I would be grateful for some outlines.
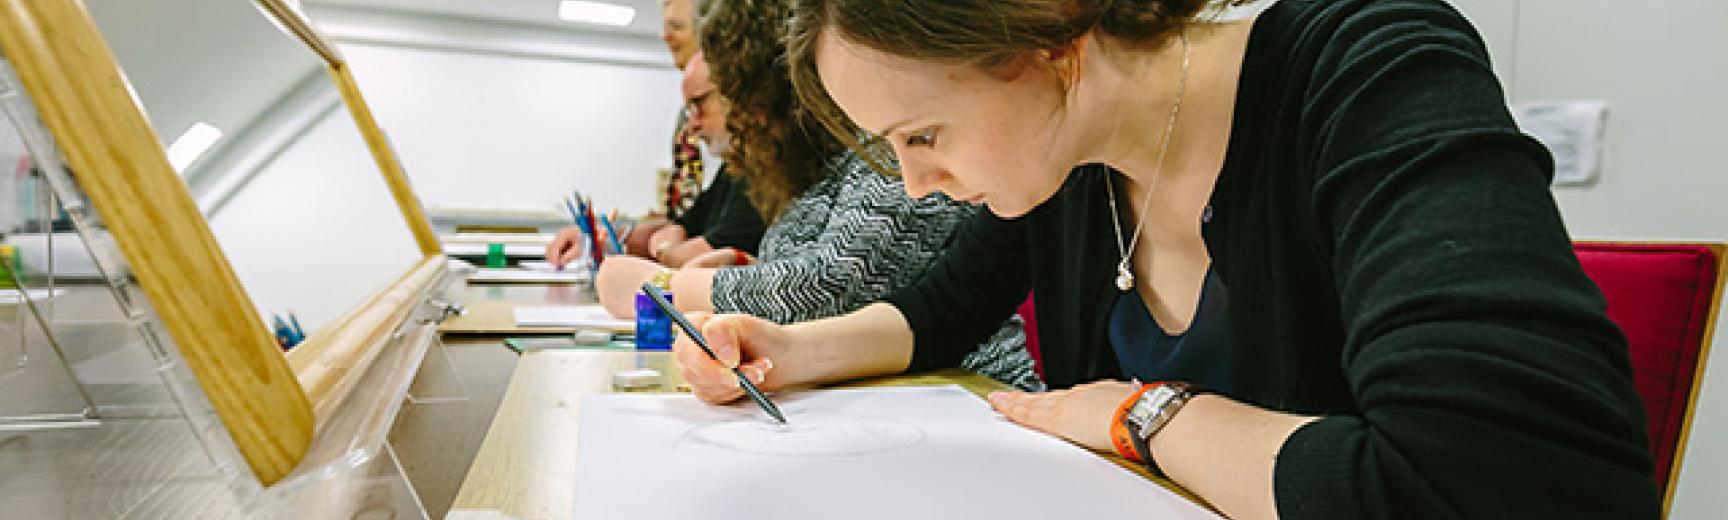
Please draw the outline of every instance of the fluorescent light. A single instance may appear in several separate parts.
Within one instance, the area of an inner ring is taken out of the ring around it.
[[[169,146],[167,153],[171,164],[175,170],[182,172],[202,155],[223,136],[223,131],[205,122],[196,122],[181,135]]]
[[[581,0],[565,0],[560,3],[559,16],[565,20],[615,26],[624,26],[630,24],[635,14],[635,8],[631,7],[607,3]]]

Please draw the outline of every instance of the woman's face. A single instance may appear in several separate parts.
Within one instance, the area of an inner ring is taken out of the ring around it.
[[[898,156],[909,196],[920,197],[938,190],[957,200],[986,204],[995,215],[1011,218],[1023,215],[1052,196],[1061,186],[1078,155],[1064,124],[1063,95],[1056,75],[1049,67],[1024,60],[987,70],[973,65],[945,65],[891,55],[848,41],[831,29],[824,31],[817,48],[817,70],[830,95],[856,124],[890,143]]]
[[[661,36],[674,58],[676,68],[683,69],[692,55],[697,51],[697,45],[694,39],[693,14],[693,0],[664,0],[663,5],[663,24]]]

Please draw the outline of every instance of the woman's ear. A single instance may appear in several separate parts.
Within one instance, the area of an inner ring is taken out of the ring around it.
[[[1087,36],[1082,36],[1066,44],[1055,47],[1022,52],[985,65],[985,70],[994,78],[1005,81],[1015,80],[1028,73],[1039,74],[1049,74],[1063,92],[1071,92],[1080,80],[1084,72],[1083,59],[1085,55]]]
[[[1087,38],[1083,36],[1073,40],[1062,46],[1036,51],[1036,58],[1045,67],[1053,73],[1065,92],[1070,92],[1078,84],[1084,73],[1084,58]]]

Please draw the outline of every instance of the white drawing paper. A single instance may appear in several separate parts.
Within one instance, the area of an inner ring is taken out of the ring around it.
[[[450,256],[487,256],[489,252],[489,243],[449,243],[444,245],[444,252]],[[504,244],[504,254],[509,257],[543,257],[545,253],[545,246],[529,244]]]
[[[541,307],[519,306],[514,309],[514,318],[519,327],[562,327],[585,328],[633,328],[636,323],[632,320],[626,320],[613,317],[602,307],[596,306],[559,306]]]
[[[574,518],[630,518],[634,520],[684,520],[693,518],[784,519],[921,519],[987,518],[994,520],[1070,518],[1215,519],[1219,517],[1148,480],[1065,441],[1012,424],[991,410],[983,400],[957,386],[818,390],[773,397],[790,423],[780,427],[747,399],[734,406],[708,406],[687,395],[612,394],[588,397],[580,406]]]
[[[546,261],[522,261],[518,263],[518,267],[532,271],[559,271],[559,269],[553,267],[551,263]]]
[[[545,271],[526,269],[502,268],[479,268],[467,278],[470,283],[572,283],[590,278],[586,270]]]

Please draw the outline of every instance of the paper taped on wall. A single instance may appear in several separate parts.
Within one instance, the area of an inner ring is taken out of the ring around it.
[[[1528,102],[1513,106],[1513,113],[1519,127],[1549,148],[1555,160],[1554,184],[1559,185],[1579,185],[1592,183],[1600,172],[1601,147],[1606,115],[1606,103],[1601,101]]]

